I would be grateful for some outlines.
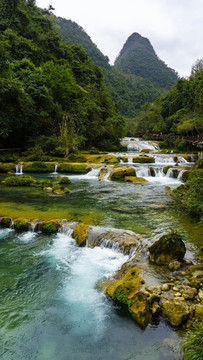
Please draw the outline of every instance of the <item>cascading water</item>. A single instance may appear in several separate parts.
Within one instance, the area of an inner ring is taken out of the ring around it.
[[[19,164],[15,165],[15,174],[18,175],[22,175],[23,173],[23,165],[22,164]]]
[[[134,151],[138,152],[144,150],[144,149],[151,150],[155,151],[156,152],[160,150],[158,145],[155,143],[151,141],[143,141],[138,139],[140,138],[130,138],[126,137],[121,141],[122,146],[127,147],[127,150],[130,151]]]

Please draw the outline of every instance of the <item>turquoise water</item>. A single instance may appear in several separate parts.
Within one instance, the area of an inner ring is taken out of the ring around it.
[[[78,248],[70,234],[59,234],[47,237],[32,232],[17,234],[9,230],[0,230],[1,281],[0,334],[0,357],[4,360],[17,360],[32,359],[43,360],[116,359],[181,359],[177,345],[179,341],[177,335],[164,321],[148,326],[146,330],[140,329],[129,316],[126,311],[115,305],[100,292],[95,289],[96,282],[111,275],[127,259],[124,255],[111,249],[97,247],[93,249],[87,248]]]

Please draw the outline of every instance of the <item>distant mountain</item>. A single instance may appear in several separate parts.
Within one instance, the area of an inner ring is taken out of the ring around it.
[[[172,69],[167,66],[163,61],[159,59],[150,42],[147,38],[142,37],[139,33],[133,33],[127,40],[115,62],[114,66],[119,70],[125,73],[129,74],[129,73],[149,80],[156,86],[163,89],[168,89],[177,82],[178,78],[177,73]]]
[[[85,32],[83,28],[73,21],[64,19],[60,17],[56,17],[56,31],[61,35],[63,39],[70,43],[75,43],[80,44],[86,51],[89,55],[91,59],[95,64],[104,68],[106,68],[110,67],[109,63],[109,59],[108,57],[103,55],[103,54],[92,41],[88,34]]]
[[[129,50],[130,46],[129,41],[126,49],[126,44],[124,47],[116,61],[115,67],[110,65],[108,57],[104,56],[88,35],[83,28],[73,21],[64,19],[60,17],[56,18],[56,29],[63,39],[70,43],[76,43],[81,45],[87,52],[94,63],[102,68],[104,78],[104,82],[109,93],[123,115],[129,118],[135,117],[140,110],[142,105],[148,102],[152,102],[159,96],[160,96],[163,90],[167,89],[177,81],[177,76],[174,70],[169,69],[162,61],[158,59],[150,43],[149,40],[145,39],[149,49],[150,45],[151,47],[151,57],[149,55],[149,69],[146,69],[147,65],[147,61],[146,60],[145,72],[149,74],[147,76],[143,76],[142,72],[135,74],[131,71],[127,71],[127,69],[124,65],[124,60],[127,49]],[[153,57],[158,60],[159,66],[151,66],[151,59]],[[171,76],[166,77],[165,68],[170,72]],[[140,61],[140,66],[142,66],[143,60],[142,58]],[[161,78],[165,78],[161,86]],[[144,38],[137,34],[142,40]],[[153,70],[154,74],[150,74]],[[146,44],[145,49],[147,48]]]

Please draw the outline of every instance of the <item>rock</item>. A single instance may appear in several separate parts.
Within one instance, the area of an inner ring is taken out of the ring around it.
[[[175,287],[174,287],[171,289],[175,292],[178,292],[179,290],[179,288]]]
[[[170,262],[168,266],[170,268],[168,269],[175,270],[179,270],[181,266],[181,263],[178,261],[174,261]]]
[[[182,292],[182,297],[185,299],[189,300],[193,300],[194,298],[197,294],[197,289],[187,286],[188,287],[184,287],[181,292]]]
[[[12,219],[9,217],[1,217],[0,219],[0,223],[1,227],[9,227],[12,223]]]
[[[136,176],[135,168],[133,167],[126,167],[124,170],[124,174],[125,178],[127,176]]]
[[[170,289],[170,287],[168,283],[166,283],[162,285],[161,288],[162,291],[169,291]]]
[[[198,294],[198,297],[202,303],[203,301],[203,290],[200,290]]]
[[[176,298],[172,299],[168,299],[167,301],[162,304],[163,312],[164,316],[166,316],[171,323],[172,325],[177,326],[181,325],[188,317],[190,313],[190,309],[186,302],[179,299],[174,299]]]
[[[178,293],[175,293],[175,297],[181,297],[181,293],[180,292],[176,292]]]
[[[136,293],[133,298],[133,303],[130,307],[130,311],[134,319],[137,323],[143,327],[146,327],[149,323],[151,320],[151,315],[150,311],[149,306],[146,295],[141,291],[140,291]]]
[[[75,228],[73,232],[73,238],[78,242],[76,243],[80,246],[85,246],[89,228],[88,225],[87,225],[83,223],[78,223]]]
[[[155,163],[155,159],[154,157],[144,156],[134,156],[133,159],[133,163]]]
[[[58,232],[58,230],[60,226],[60,220],[49,220],[51,221],[43,222],[43,223],[41,227],[41,230],[45,233],[50,234]]]
[[[115,167],[117,168],[113,168],[110,174],[108,179],[113,181],[122,180],[124,179],[124,172],[125,168],[123,167]]]
[[[43,190],[47,192],[50,192],[51,194],[52,190],[52,187],[44,187]]]
[[[203,276],[203,264],[199,264],[195,265],[191,265],[189,269],[191,274],[193,275],[193,277]]]
[[[15,230],[22,231],[27,231],[29,228],[29,222],[28,220],[23,218],[19,218],[19,219],[14,220],[14,225],[13,223]]]
[[[156,316],[156,314],[157,316],[160,311],[160,307],[158,302],[154,302],[152,306],[152,314]]]
[[[121,156],[120,158],[124,163],[128,163],[128,157],[126,156]]]
[[[168,264],[172,262],[174,260],[182,260],[184,256],[186,251],[186,247],[179,234],[175,233],[170,233],[168,234],[163,236],[151,246],[149,247],[150,259],[153,262],[157,264]]]
[[[203,304],[196,304],[195,307],[195,317],[200,319],[201,321],[203,318]]]
[[[159,286],[146,286],[146,291],[147,291],[156,295],[161,295],[161,287]]]
[[[148,182],[147,180],[141,177],[131,176],[125,176],[124,180],[127,182],[139,183],[143,183]]]
[[[103,167],[103,169],[102,167],[99,173],[98,180],[102,180],[108,172],[109,171],[107,167]]]

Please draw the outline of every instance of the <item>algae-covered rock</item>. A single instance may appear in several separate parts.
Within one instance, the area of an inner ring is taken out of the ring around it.
[[[124,170],[126,170],[122,167],[115,167],[117,168],[113,168],[109,176],[109,180],[115,181],[118,180],[123,180],[125,175]]]
[[[50,234],[58,232],[58,230],[60,226],[60,221],[58,220],[51,220],[49,221],[48,221],[42,224],[41,229],[44,233]]]
[[[124,175],[125,177],[128,176],[136,176],[136,172],[134,167],[125,167],[124,171]]]
[[[146,156],[134,156],[133,159],[133,163],[155,163],[155,159],[154,157]]]
[[[0,163],[0,173],[6,173],[14,171],[14,164],[12,163]]]
[[[88,225],[87,225],[83,223],[78,223],[80,224],[77,224],[73,232],[73,236],[77,242],[79,246],[85,246],[89,228]]]
[[[61,195],[69,194],[70,192],[70,190],[66,187],[62,185],[58,184],[57,184],[53,186],[52,190],[54,194]]]
[[[65,163],[61,163],[60,168],[60,172],[65,173],[69,173],[84,174],[91,170],[87,168],[87,164],[81,163],[71,163],[63,162]]]
[[[27,231],[29,228],[29,223],[27,219],[22,219],[20,218],[15,220],[13,225],[14,225],[15,230],[22,231]]]
[[[3,227],[9,227],[11,225],[12,221],[13,220],[9,217],[1,217],[0,220],[0,226]]]
[[[148,182],[147,180],[141,177],[131,176],[125,176],[124,180],[127,182],[139,183],[143,183]]]
[[[186,250],[185,244],[184,243],[180,235],[174,232],[175,233],[170,233],[166,235],[164,235],[157,241],[151,246],[149,247],[150,259],[153,262],[157,264],[168,264],[172,262],[174,260],[182,260],[185,254]]]
[[[126,156],[121,156],[120,158],[124,163],[128,163],[128,157]]]
[[[103,169],[102,167],[99,173],[98,180],[102,180],[108,173],[108,171],[109,171],[107,167],[103,167]]]
[[[176,298],[172,299],[169,299],[161,305],[164,311],[163,310],[163,315],[166,316],[171,323],[172,325],[177,326],[181,325],[188,317],[190,313],[190,309],[186,302]]]
[[[132,298],[133,303],[130,307],[130,311],[134,319],[137,323],[143,327],[146,327],[149,323],[151,320],[151,315],[149,305],[147,298],[147,297],[141,290],[134,295],[133,300]]]

